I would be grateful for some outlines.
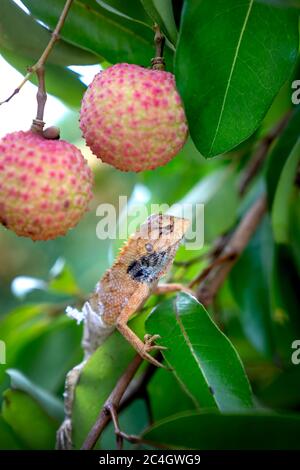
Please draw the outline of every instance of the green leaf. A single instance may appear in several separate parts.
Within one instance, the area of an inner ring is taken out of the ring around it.
[[[73,273],[71,269],[65,262],[62,258],[59,258],[51,269],[50,272],[50,280],[48,283],[48,290],[58,293],[67,294],[73,296],[77,296],[81,294],[81,291],[77,283]]]
[[[61,391],[67,371],[80,361],[81,354],[79,345],[82,329],[64,315],[56,316],[65,309],[57,309],[57,305],[39,304],[37,305],[24,305],[14,310],[1,319],[0,323],[1,339],[6,343],[6,367],[19,369],[33,381],[38,382],[40,386],[54,393]],[[5,386],[5,367],[0,367],[0,389]],[[48,313],[52,312],[57,314],[52,316]]]
[[[299,392],[300,384],[300,368],[296,366],[291,366],[289,369],[282,371],[282,373],[276,375],[275,379],[272,382],[265,386],[260,388],[256,393],[260,401],[267,406],[279,409],[296,408],[300,402]]]
[[[275,240],[277,243],[288,244],[289,242],[289,238],[290,224],[293,224],[293,220],[291,220],[289,209],[292,197],[296,195],[296,187],[295,183],[296,173],[300,160],[300,137],[285,163],[285,164],[279,179],[277,189],[276,191],[272,208],[272,226]]]
[[[240,308],[240,320],[244,331],[247,337],[257,350],[270,357],[273,357],[275,348],[272,328],[270,298],[271,275],[273,251],[273,242],[269,219],[265,218],[231,272],[230,277],[230,286],[234,297]]]
[[[11,428],[5,421],[1,415],[0,416],[0,449],[3,450],[14,450],[21,449],[22,445],[15,434]]]
[[[195,409],[195,404],[176,379],[168,370],[160,369],[155,372],[153,377],[149,383],[147,388],[150,402],[152,417],[153,421],[155,422],[169,416],[182,411],[191,410]]]
[[[154,36],[153,32],[150,28],[117,15],[100,6],[95,0],[74,0],[66,22],[61,32],[61,36],[64,40],[94,53],[103,56],[109,63],[128,62],[148,66],[153,55],[154,51]],[[32,14],[51,28],[55,27],[64,4],[64,0],[53,0],[50,2],[41,2],[38,0],[24,0],[24,4],[29,8]],[[166,48],[166,56],[167,62],[171,67],[172,63],[172,58],[170,52]]]
[[[167,300],[158,306],[148,318],[146,324],[146,331],[151,334],[159,334],[162,339],[158,342],[169,349],[162,352],[167,363],[174,371],[175,376],[181,385],[192,400],[197,408],[209,408],[224,411],[229,411],[248,408],[252,407],[252,398],[249,384],[239,357],[231,343],[213,322],[204,308],[195,298],[185,294],[180,294],[174,299]]]
[[[85,85],[80,80],[78,74],[66,68],[49,63],[46,67],[47,73],[46,71],[47,76],[46,81],[47,91],[63,101],[68,106],[74,108],[79,108],[83,94],[86,89]],[[25,75],[28,66],[30,66],[33,62],[32,57],[21,56],[16,53],[12,53],[4,49],[1,50],[1,54],[4,58],[8,62],[21,73]],[[29,80],[37,86],[37,79],[35,75],[32,75]],[[20,85],[17,82],[15,86]]]
[[[27,65],[32,65],[38,60],[49,41],[51,36],[51,32],[41,25],[36,22],[33,17],[27,14],[23,11],[11,0],[1,0],[1,6],[0,29],[0,43],[2,48],[13,54],[17,52],[17,55],[29,57],[33,60]],[[46,63],[64,66],[71,65],[81,65],[94,64],[99,62],[100,58],[82,49],[69,44],[62,40],[56,43]]]
[[[169,211],[174,215],[181,215],[176,211],[186,204],[191,205],[196,208],[196,204],[204,205],[204,216],[205,220],[204,229],[204,239],[205,243],[211,242],[218,236],[229,230],[235,221],[237,216],[238,202],[238,195],[236,181],[236,176],[234,172],[234,167],[225,167],[212,172],[200,180],[181,200],[176,202],[174,206]],[[201,207],[195,210],[194,221],[200,220]],[[226,212],[224,209],[226,206]]]
[[[265,167],[265,177],[267,188],[268,206],[272,208],[273,203],[279,179],[285,164],[298,140],[299,136],[300,122],[300,105],[294,109],[294,110],[284,130],[276,142],[268,157]]]
[[[143,438],[154,446],[163,443],[166,448],[173,449],[218,450],[257,449],[300,449],[299,433],[300,431],[300,416],[291,416],[267,414],[245,415],[229,414],[225,415],[211,414],[205,414],[200,413],[187,413],[175,416],[155,424],[143,434]]]
[[[160,26],[163,32],[173,45],[176,45],[178,35],[173,13],[172,0],[163,0],[165,1],[157,0],[141,0],[141,2],[149,16],[156,23]]]
[[[91,427],[95,422],[101,408],[118,380],[136,353],[129,343],[116,331],[92,354],[88,360],[81,374],[79,383],[76,388],[72,418],[73,426],[73,442],[76,449],[79,449],[83,443]],[[130,327],[135,331],[143,330],[144,315],[140,315],[130,322]]]
[[[300,300],[298,292],[298,288],[300,284],[300,273],[297,272],[295,261],[289,247],[285,245],[275,245],[272,272],[272,277],[271,294],[274,329],[274,334],[278,352],[280,359],[289,366],[291,359],[291,345],[295,338],[300,337],[300,319],[299,315],[300,307]]]
[[[34,399],[24,392],[17,390],[9,390],[4,393],[4,399],[2,409],[2,414],[4,419],[11,427],[15,433],[25,444],[28,449],[40,450],[47,449],[54,449],[55,443],[56,431],[58,426],[58,422],[49,416]]]
[[[150,19],[147,15],[142,5],[141,4],[140,0],[131,0],[128,2],[124,2],[124,0],[96,0],[99,5],[105,9],[111,12],[124,17],[132,21],[142,22],[146,27],[152,27],[152,23]]]
[[[212,157],[229,150],[248,138],[258,127],[276,95],[291,73],[297,57],[299,41],[298,36],[298,17],[293,11],[281,9],[251,0],[244,0],[237,3],[236,0],[224,0],[194,2],[186,0],[184,6],[175,63],[177,84],[185,105],[191,135],[199,151],[206,157]]]
[[[64,414],[63,407],[63,402],[53,395],[46,390],[42,388],[35,384],[31,381],[21,372],[15,369],[9,369],[6,371],[9,376],[11,380],[11,388],[14,390],[19,390],[25,392],[39,403],[42,408],[46,411],[48,415],[55,419],[59,421],[63,419]]]

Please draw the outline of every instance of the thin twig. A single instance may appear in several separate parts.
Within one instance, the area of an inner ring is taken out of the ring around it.
[[[151,363],[148,363],[146,368],[144,372],[134,381],[130,384],[120,403],[120,410],[121,410],[127,407],[136,399],[141,398],[145,399],[147,394],[147,386],[157,369],[158,368]],[[159,355],[155,356],[159,361],[162,358],[158,357],[162,354],[160,352]]]
[[[222,257],[229,253],[234,253],[235,257],[230,259],[211,270],[209,274],[204,281],[200,285],[196,293],[197,298],[206,306],[211,304],[218,291],[221,287],[234,264],[247,245],[249,241],[262,219],[267,209],[265,194],[254,203],[246,214],[242,219],[229,240],[221,255]]]
[[[36,72],[38,79],[37,103],[37,112],[36,117],[33,121],[31,128],[32,132],[42,133],[44,125],[45,124],[43,120],[44,116],[44,110],[47,98],[45,83],[45,71],[44,66],[40,66]]]
[[[37,72],[41,68],[43,67],[47,60],[53,48],[55,43],[58,41],[60,32],[63,26],[70,8],[74,0],[66,0],[66,2],[58,21],[57,25],[51,35],[50,41],[37,62],[33,66],[29,67],[27,73],[19,85],[9,97],[0,103],[1,105],[8,102],[17,94],[18,94],[21,89],[30,78],[32,74]]]
[[[227,253],[224,255],[216,258],[205,268],[201,271],[199,275],[198,275],[190,282],[188,286],[189,288],[193,288],[196,284],[198,284],[204,280],[215,267],[219,266],[228,261],[231,261],[235,259],[237,255],[236,254],[236,253],[231,252],[233,253]]]
[[[151,61],[152,69],[157,70],[164,70],[165,68],[165,63],[163,55],[164,46],[165,42],[165,38],[160,29],[159,25],[155,23],[154,27],[155,33],[154,39],[155,45],[155,56]]]
[[[81,448],[81,450],[88,450],[93,449],[102,432],[110,420],[112,416],[112,412],[119,407],[120,402],[128,386],[135,374],[140,365],[143,360],[140,355],[136,355],[133,360],[118,381],[115,387],[109,396],[100,412],[96,421],[94,425],[91,429],[88,435]]]
[[[279,135],[282,131],[286,125],[291,115],[292,111],[290,109],[279,121],[274,127],[259,143],[253,155],[250,159],[248,164],[242,174],[239,184],[239,193],[242,197],[248,189],[250,183],[258,173],[268,153],[270,147],[274,141]]]

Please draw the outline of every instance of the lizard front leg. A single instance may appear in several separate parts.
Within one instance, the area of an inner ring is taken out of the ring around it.
[[[192,289],[179,283],[162,283],[158,285],[157,285],[153,293],[158,295],[163,294],[177,292],[185,292],[191,295],[195,295]]]
[[[154,341],[159,338],[159,335],[152,335],[154,336],[145,335],[144,342],[131,330],[127,324],[130,318],[140,307],[144,299],[148,296],[141,296],[140,290],[137,290],[135,294],[130,298],[130,302],[125,306],[119,315],[116,322],[116,327],[118,330],[140,355],[144,359],[148,361],[158,367],[167,368],[148,353],[154,350],[159,350],[166,349],[165,347],[153,344]]]

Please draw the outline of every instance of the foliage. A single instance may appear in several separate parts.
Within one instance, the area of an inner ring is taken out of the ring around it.
[[[82,328],[63,314],[67,305],[80,306],[118,250],[121,240],[98,240],[94,231],[97,223],[96,206],[103,202],[117,205],[119,194],[128,195],[130,208],[145,194],[145,204],[205,203],[205,246],[193,252],[181,246],[170,276],[171,281],[188,283],[207,265],[207,255],[221,236],[232,232],[254,201],[266,190],[268,203],[268,212],[236,264],[212,305],[206,308],[190,295],[182,294],[165,298],[151,297],[141,313],[134,318],[131,325],[142,338],[145,332],[161,335],[160,343],[168,348],[163,355],[165,363],[173,370],[156,370],[147,385],[146,392],[121,412],[120,421],[123,431],[140,434],[155,447],[162,443],[170,448],[214,449],[251,448],[299,448],[300,414],[300,366],[292,363],[292,342],[300,338],[299,296],[300,262],[299,159],[299,106],[292,106],[290,85],[299,73],[298,1],[252,0],[233,1],[105,0],[74,0],[61,36],[46,65],[48,90],[74,111],[61,125],[63,134],[72,135],[85,86],[69,65],[100,64],[104,67],[121,61],[148,66],[154,54],[152,21],[159,24],[166,37],[165,57],[167,70],[174,71],[177,85],[185,106],[190,130],[190,138],[180,154],[165,167],[141,174],[124,174],[91,159],[95,172],[95,196],[90,213],[66,237],[45,243],[21,239],[1,228],[0,292],[2,301],[0,316],[0,340],[6,344],[6,365],[0,364],[1,413],[0,418],[0,449],[52,449],[55,444],[55,433],[62,419],[64,381],[66,373],[83,358],[80,344]],[[17,69],[23,72],[38,59],[63,8],[64,0],[22,0],[31,14],[26,14],[11,0],[1,0],[0,54]],[[135,353],[118,333],[113,333],[103,346],[92,355],[85,366],[77,390],[73,417],[75,447],[79,449],[107,397]],[[238,184],[261,140],[266,139],[272,127],[289,110],[289,122],[269,150],[265,161],[245,192],[240,194]],[[116,448],[111,423],[97,444],[98,448]],[[75,143],[82,146],[76,135]]]

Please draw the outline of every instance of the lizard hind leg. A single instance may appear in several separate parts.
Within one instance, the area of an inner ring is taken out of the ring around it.
[[[64,396],[65,406],[65,418],[63,422],[59,428],[57,432],[56,447],[57,450],[70,450],[73,448],[72,441],[72,421],[71,417],[75,393],[75,389],[79,380],[80,375],[83,368],[87,360],[84,360],[83,362],[76,366],[68,372],[66,379]]]

